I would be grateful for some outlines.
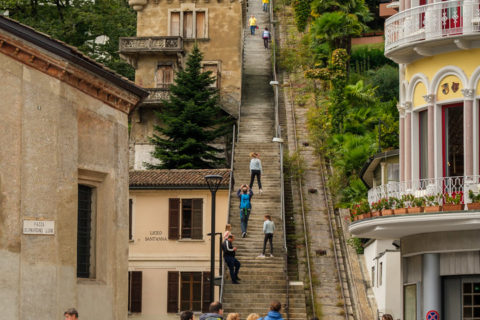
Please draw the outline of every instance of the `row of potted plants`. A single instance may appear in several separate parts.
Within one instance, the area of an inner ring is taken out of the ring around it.
[[[400,198],[391,197],[387,198],[383,198],[376,202],[369,204],[367,200],[363,200],[352,206],[350,211],[352,221],[360,220],[365,218],[381,216],[396,215],[411,213],[433,212],[446,211],[457,211],[464,210],[463,193],[447,194],[438,193],[440,194],[421,197],[416,197],[411,194],[404,195]],[[475,194],[471,189],[468,194],[471,201],[468,205],[469,210],[480,210],[480,193]]]

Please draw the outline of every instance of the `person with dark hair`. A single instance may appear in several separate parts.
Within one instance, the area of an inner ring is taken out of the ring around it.
[[[224,259],[229,269],[231,278],[233,284],[239,284],[238,280],[240,280],[238,276],[239,269],[241,264],[240,263],[235,257],[236,252],[237,248],[233,246],[234,236],[233,234],[229,234],[227,239],[222,244],[222,248],[224,255]]]
[[[191,311],[183,311],[180,316],[180,320],[194,320],[194,313]]]
[[[68,308],[64,313],[64,319],[67,320],[77,320],[78,318],[78,313],[76,309],[74,308]]]
[[[261,318],[258,320],[284,320],[280,312],[281,308],[281,303],[278,301],[272,301],[270,305],[270,310],[267,315],[267,316]]]
[[[201,315],[199,320],[223,320],[223,308],[222,304],[218,301],[215,301],[210,304],[209,308],[209,312]]]
[[[317,317],[313,317],[309,320],[319,320],[319,318]]]
[[[384,314],[382,317],[382,320],[393,320],[393,319],[392,315],[388,314]]]
[[[240,200],[240,206],[239,204],[240,212],[242,238],[245,238],[247,235],[248,221],[252,206],[251,205],[251,199],[253,196],[253,192],[250,187],[245,184],[241,186],[241,188],[237,191],[237,195]]]
[[[273,234],[275,229],[275,225],[273,221],[272,220],[271,215],[268,214],[264,216],[264,218],[263,231],[265,236],[264,237],[263,251],[261,255],[259,255],[259,258],[265,258],[266,246],[268,240],[270,244],[270,257],[273,257]]]
[[[262,34],[262,38],[264,41],[264,45],[265,49],[268,49],[269,40],[271,39],[271,34],[267,27],[265,27],[265,29]],[[258,175],[258,180],[260,184],[260,175]]]

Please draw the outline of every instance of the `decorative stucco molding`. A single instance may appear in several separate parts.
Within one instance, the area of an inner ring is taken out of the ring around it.
[[[404,108],[406,109],[404,109],[406,112],[410,112],[412,109],[413,105],[411,101],[406,101],[404,104]]]
[[[466,100],[473,100],[475,95],[475,89],[462,89],[461,91],[463,95]]]
[[[147,4],[148,2],[148,0],[129,0],[128,3],[133,9],[133,10],[138,11],[142,11]]]
[[[405,108],[404,104],[397,104],[397,109],[399,113],[399,115],[401,118],[405,117]]]
[[[28,46],[24,43],[10,38],[4,35],[0,35],[0,52],[18,61],[50,76],[56,78],[85,93],[111,106],[116,109],[128,114],[134,108],[138,101],[138,97],[113,86],[109,83],[87,72],[71,63],[65,62],[59,59],[55,59],[46,55],[33,47]]]
[[[428,95],[424,95],[423,97],[426,103],[430,105],[434,104],[435,100],[435,94],[426,94]]]

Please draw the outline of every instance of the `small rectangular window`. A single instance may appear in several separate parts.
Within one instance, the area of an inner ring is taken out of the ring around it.
[[[83,185],[78,185],[78,206],[77,241],[77,278],[90,278],[91,274],[92,244],[91,246],[92,238],[92,228],[93,188]]]
[[[129,199],[129,240],[133,240],[133,199]]]
[[[382,286],[383,278],[383,262],[380,262],[379,266],[378,277],[379,277],[378,280],[378,285],[381,286]]]
[[[197,11],[196,14],[196,38],[206,38],[206,25],[205,12],[203,11]]]
[[[371,286],[374,287],[375,285],[375,269],[374,265],[371,269]]]
[[[193,12],[188,11],[184,11],[186,12],[183,12],[183,37],[186,38],[194,38],[194,33],[193,16]]]
[[[173,36],[179,36],[181,35],[180,30],[180,12],[171,12],[170,19],[170,35]]]
[[[168,89],[173,82],[174,74],[172,65],[160,65],[157,67],[156,78],[156,87],[159,88],[164,88]]]
[[[128,274],[128,311],[132,313],[138,313],[142,312],[142,271],[129,271]]]

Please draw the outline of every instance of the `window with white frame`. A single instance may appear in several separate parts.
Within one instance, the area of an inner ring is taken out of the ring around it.
[[[177,9],[179,10],[173,10],[169,12],[169,36],[181,36],[185,39],[204,39],[208,38],[208,13],[207,9],[183,10]]]

